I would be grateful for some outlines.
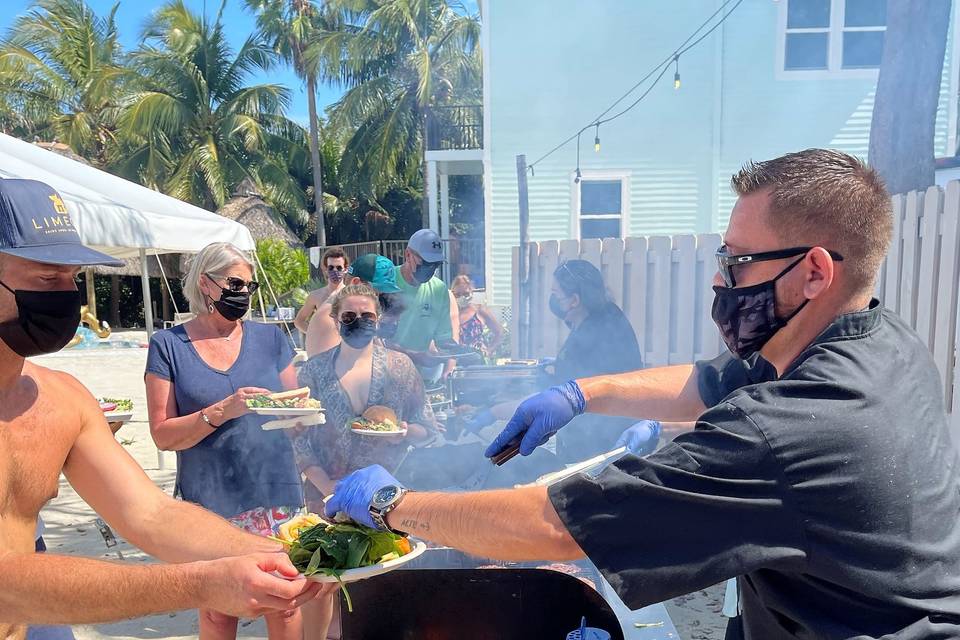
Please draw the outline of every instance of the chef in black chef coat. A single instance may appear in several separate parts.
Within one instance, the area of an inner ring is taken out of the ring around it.
[[[551,487],[468,494],[408,493],[378,466],[359,471],[339,484],[327,509],[487,557],[566,560],[588,555],[627,604],[636,608],[739,576],[744,637],[753,640],[788,638],[894,638],[905,640],[960,638],[960,478],[957,451],[949,435],[939,375],[926,346],[906,324],[872,298],[875,277],[890,242],[892,221],[889,198],[877,175],[854,158],[838,152],[813,149],[746,166],[732,180],[738,196],[718,258],[713,316],[730,351],[713,361],[568,382],[525,401],[487,454],[494,455],[519,435],[526,455],[583,411],[676,421],[696,420],[695,428],[646,459],[627,455],[595,478],[578,476]]]

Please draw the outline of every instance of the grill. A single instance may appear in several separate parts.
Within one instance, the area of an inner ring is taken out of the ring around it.
[[[581,616],[585,616],[589,625],[607,630],[613,639],[622,640],[624,636],[614,611],[594,585],[601,585],[598,572],[586,563],[552,565],[560,569],[538,568],[536,564],[501,563],[477,559],[448,548],[429,549],[406,569],[349,585],[356,614],[342,614],[343,640],[379,638],[421,640],[499,640],[562,639],[572,630],[579,628]]]
[[[449,375],[450,396],[455,406],[485,407],[502,402],[520,399],[545,387],[549,380],[541,362],[533,360],[524,361],[509,361],[501,365],[481,365],[458,368]]]

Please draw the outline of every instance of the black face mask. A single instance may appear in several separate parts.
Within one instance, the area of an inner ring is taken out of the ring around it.
[[[775,311],[776,290],[775,283],[804,259],[800,258],[771,280],[745,287],[733,288],[714,286],[715,297],[712,309],[712,318],[719,328],[723,340],[730,352],[738,358],[745,359],[757,352],[808,303],[809,298],[785,318],[777,318]]]
[[[220,299],[216,301],[212,301],[208,308],[212,307],[210,310],[216,309],[217,312],[228,321],[236,321],[243,317],[249,309],[250,303],[250,293],[245,291],[238,292],[225,288],[221,288],[221,294]],[[216,284],[214,280],[208,276],[209,279]]]
[[[421,285],[429,281],[435,274],[439,266],[437,263],[431,263],[423,262],[415,268],[413,275],[414,280]]]
[[[18,311],[18,318],[0,324],[0,339],[17,354],[25,358],[38,355],[57,352],[67,345],[76,333],[80,319],[81,298],[79,291],[39,291],[13,290],[0,280],[0,284],[14,295]]]
[[[356,349],[364,349],[377,335],[377,322],[373,320],[360,317],[350,323],[340,323],[339,332],[342,339],[349,347]]]
[[[559,297],[555,294],[551,294],[549,301],[549,309],[556,317],[562,320],[565,320],[568,313],[569,313],[569,309],[565,309],[562,305]]]

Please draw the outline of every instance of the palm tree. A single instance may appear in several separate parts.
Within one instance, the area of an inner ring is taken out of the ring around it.
[[[298,154],[305,148],[303,130],[284,116],[290,97],[288,88],[274,84],[246,85],[246,80],[255,71],[267,71],[276,59],[272,47],[259,35],[250,35],[235,54],[227,43],[222,18],[224,2],[213,21],[191,12],[181,0],[173,0],[156,11],[146,28],[141,46],[130,57],[131,66],[138,75],[140,86],[131,96],[119,122],[130,147],[124,150],[123,171],[166,193],[210,209],[221,206],[245,177],[251,176],[268,201],[295,224],[304,224],[307,214],[304,193],[295,176],[287,169],[287,163],[300,161]]]
[[[327,69],[334,78],[349,89],[330,110],[331,121],[337,126],[352,126],[353,134],[346,144],[340,167],[342,187],[348,192],[376,199],[392,187],[417,183],[420,172],[426,185],[425,147],[427,110],[439,94],[452,92],[452,96],[477,98],[480,89],[479,15],[468,15],[461,5],[443,0],[328,0],[328,7],[340,13],[336,29],[318,30],[304,56],[309,61],[343,59],[339,70]],[[425,220],[428,194],[424,188],[422,209]]]
[[[116,4],[105,17],[99,17],[81,0],[35,0],[30,10],[16,20],[0,44],[0,89],[4,128],[25,136],[35,135],[64,142],[76,153],[103,167],[107,165],[109,151],[115,140],[119,103],[125,92],[127,74],[121,62],[121,52],[115,20]]]
[[[309,145],[317,242],[319,246],[326,246],[326,238],[323,199],[323,165],[321,161],[319,127],[316,100],[317,80],[321,71],[319,65],[322,61],[314,57],[308,62],[303,53],[322,19],[330,17],[328,13],[324,16],[312,0],[246,0],[247,9],[256,12],[258,28],[280,58],[292,67],[300,79],[305,82],[309,117]]]

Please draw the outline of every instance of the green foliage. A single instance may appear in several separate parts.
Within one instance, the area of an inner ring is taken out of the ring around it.
[[[35,0],[29,11],[17,19],[0,43],[0,122],[7,131],[23,137],[38,136],[47,140],[55,139],[70,146],[73,151],[100,166],[107,166],[108,149],[115,143],[119,106],[132,77],[124,67],[115,18],[116,4],[105,17],[98,17],[83,0]]]
[[[116,6],[99,16],[85,0],[35,0],[0,40],[0,130],[27,139],[58,140],[96,166],[213,211],[225,202],[247,176],[299,237],[305,240],[315,232],[313,178],[308,139],[316,133],[323,172],[323,207],[329,244],[406,237],[420,226],[424,116],[428,107],[440,104],[480,104],[479,15],[469,15],[452,0],[243,0],[257,20],[257,28],[236,50],[229,45],[222,10],[209,17],[190,10],[184,0],[169,0],[149,16],[134,50],[124,52],[115,19]],[[344,87],[343,98],[313,122],[311,132],[286,118],[291,93],[287,86],[252,81],[280,63],[290,65],[302,80]],[[459,198],[450,194],[456,218]]]
[[[317,31],[303,57],[317,68],[335,71],[328,79],[349,89],[329,111],[331,123],[350,131],[341,156],[341,188],[352,197],[364,196],[376,200],[392,189],[418,184],[422,161],[425,116],[428,106],[444,102],[479,104],[481,71],[479,42],[480,24],[479,15],[466,15],[445,0],[327,0],[328,10],[338,12],[337,28]]]
[[[309,260],[305,252],[289,247],[283,240],[273,239],[267,239],[257,242],[256,249],[258,261],[258,276],[261,280],[264,287],[269,283],[276,295],[283,302],[284,297],[291,292],[300,287],[309,280]],[[264,289],[264,295],[267,295],[267,289]],[[268,299],[268,303],[272,304],[272,300]]]
[[[246,84],[253,74],[268,71],[275,62],[275,53],[259,33],[250,35],[235,53],[229,46],[221,12],[211,21],[190,11],[181,0],[172,0],[155,12],[146,26],[141,46],[130,55],[130,64],[139,77],[138,89],[128,97],[120,124],[128,148],[123,151],[122,171],[181,199],[212,209],[223,205],[240,182],[249,175],[270,204],[293,223],[304,223],[307,213],[304,191],[286,165],[303,163],[305,140],[302,129],[284,117],[290,98],[289,88],[275,84]]]

